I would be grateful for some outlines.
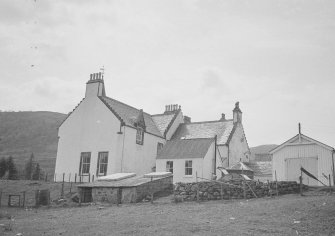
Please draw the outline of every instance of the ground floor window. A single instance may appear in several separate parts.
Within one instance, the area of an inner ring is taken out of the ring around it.
[[[173,161],[167,161],[166,164],[166,171],[169,172],[173,173]]]
[[[90,167],[91,153],[89,152],[82,152],[81,155],[80,163],[80,167],[79,171],[80,175],[88,175],[90,171]]]
[[[186,162],[185,160],[185,175],[192,175],[192,161],[191,160],[187,160]]]
[[[108,157],[108,152],[99,152],[98,157],[97,172],[97,176],[105,176],[107,173]]]

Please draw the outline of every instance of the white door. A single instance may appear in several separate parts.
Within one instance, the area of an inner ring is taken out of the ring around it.
[[[318,161],[317,157],[303,157],[299,158],[292,158],[286,159],[286,176],[287,181],[297,181],[299,184],[299,177],[301,173],[300,168],[302,167],[312,174],[316,177],[318,177]],[[308,185],[318,185],[318,182],[312,178],[303,173],[303,184]]]

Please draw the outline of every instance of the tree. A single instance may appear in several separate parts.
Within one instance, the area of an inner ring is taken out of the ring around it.
[[[8,168],[7,167],[7,163],[6,158],[3,157],[0,161],[0,178],[1,178],[5,175]]]
[[[41,169],[39,163],[37,163],[35,168],[34,171],[33,176],[32,174],[32,179],[35,180],[39,180],[41,176]]]
[[[34,158],[34,154],[32,153],[28,161],[25,166],[25,179],[31,180],[33,175],[34,168],[34,164],[33,162]]]
[[[12,156],[10,156],[7,161],[8,177],[9,180],[13,180],[18,179],[18,172],[14,163]]]

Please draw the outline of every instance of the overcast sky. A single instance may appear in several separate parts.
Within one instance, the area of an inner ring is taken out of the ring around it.
[[[190,116],[193,121],[216,120],[224,113],[231,119],[235,101],[239,101],[243,116],[243,122],[249,146],[272,143],[280,144],[298,133],[298,121],[302,123],[302,133],[335,147],[335,1],[313,1],[277,0],[251,1],[199,0],[105,1],[5,0],[0,0],[0,110],[37,111],[43,110],[69,113],[84,96],[86,83],[90,73],[99,72],[99,68],[105,67],[106,95],[153,114],[162,113],[166,104],[180,104],[184,114]]]

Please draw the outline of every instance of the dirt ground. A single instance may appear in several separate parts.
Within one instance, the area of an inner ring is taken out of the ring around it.
[[[129,204],[117,206],[109,206],[95,205],[67,208],[62,207],[54,208],[25,209],[5,208],[0,209],[1,216],[0,223],[6,226],[11,223],[12,231],[2,231],[2,235],[15,235],[19,233],[26,235],[156,235],[335,235],[335,194],[319,193],[310,193],[306,196],[302,197],[298,195],[286,195],[273,198],[267,198],[247,200],[229,200],[219,201],[171,203],[170,197],[157,200],[154,204],[148,203]]]

